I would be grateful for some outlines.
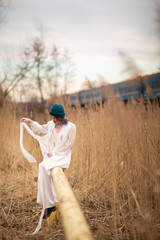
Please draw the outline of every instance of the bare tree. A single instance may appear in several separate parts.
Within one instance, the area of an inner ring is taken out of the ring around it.
[[[92,89],[96,87],[95,81],[90,80],[87,76],[85,78],[84,87],[88,89]]]
[[[118,51],[119,55],[121,58],[123,62],[124,68],[122,71],[123,75],[125,73],[128,73],[129,74],[131,79],[139,76],[142,74],[142,71],[131,57],[123,51],[119,51],[119,53]]]
[[[45,76],[45,70],[46,68],[45,63],[46,65],[45,61],[47,57],[46,49],[43,36],[43,26],[39,26],[38,30],[38,35],[34,37],[27,47],[24,48],[24,52],[28,57],[28,63],[30,67],[30,70],[28,75],[28,79],[31,78],[32,78],[33,82],[35,80],[37,84],[40,95],[41,103],[44,104],[44,99],[42,87],[43,83],[43,79]]]
[[[33,39],[33,44],[31,46],[31,52],[29,53],[33,54],[33,67],[35,71],[36,78],[39,91],[40,92],[41,102],[44,103],[44,99],[42,89],[42,78],[43,74],[42,72],[43,70],[44,60],[46,56],[45,55],[45,48],[43,42],[39,37],[35,37],[34,41]]]
[[[99,75],[98,74],[97,79],[93,80],[89,79],[86,75],[85,80],[85,81],[83,85],[84,85],[85,88],[90,89],[103,87],[109,85],[109,84],[105,77],[101,75]]]
[[[26,55],[25,53],[23,62],[17,65],[16,68],[14,65],[14,71],[12,66],[8,65],[4,67],[3,68],[0,77],[1,94],[1,98],[3,99],[7,97],[13,90],[18,84],[21,81],[26,77],[28,72],[30,71],[32,67],[29,63],[27,53]]]
[[[46,75],[50,88],[50,95],[54,94],[55,98],[57,96],[58,90],[58,85],[59,79],[61,76],[61,70],[62,70],[61,66],[61,62],[59,48],[55,43],[51,51],[51,58],[49,62],[48,63],[46,71]]]
[[[104,76],[100,75],[98,75],[97,84],[96,83],[97,87],[101,87],[109,85],[108,81],[107,80]]]
[[[31,39],[24,48],[22,52],[21,59],[18,65],[14,67],[14,71],[8,68],[6,71],[3,68],[3,74],[0,74],[0,84],[1,88],[0,93],[3,99],[4,98],[9,95],[21,81],[25,81],[23,88],[29,84],[33,87],[34,82],[37,87],[36,88],[39,92],[40,97],[42,105],[44,106],[45,100],[44,94],[47,94],[47,88],[49,83],[50,95],[52,95],[54,90],[54,95],[57,96],[59,83],[60,78],[64,77],[64,81],[66,85],[65,90],[67,92],[67,87],[70,80],[71,75],[70,66],[71,59],[66,53],[65,57],[60,55],[59,49],[55,43],[52,48],[47,48],[45,42],[45,30],[42,24],[38,24],[36,27],[37,32],[36,36]],[[23,91],[18,90],[22,93],[26,93]]]

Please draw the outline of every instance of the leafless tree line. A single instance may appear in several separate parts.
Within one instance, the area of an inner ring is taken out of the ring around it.
[[[59,47],[55,44],[48,48],[45,42],[45,31],[43,31],[43,26],[40,24],[37,30],[38,34],[29,41],[22,51],[22,56],[20,56],[21,60],[19,62],[14,68],[14,72],[10,75],[10,69],[5,70],[1,68],[2,71],[0,77],[1,94],[1,98],[6,98],[15,88],[20,82],[23,83],[30,92],[35,87],[39,92],[41,103],[44,104],[45,102],[44,94],[44,90],[46,90],[46,84],[48,84],[48,99],[50,95],[57,96],[59,90],[61,90],[61,93],[66,94],[68,90],[68,87],[72,80],[74,75],[74,65],[72,61],[71,57],[68,51],[66,50],[61,55]]]

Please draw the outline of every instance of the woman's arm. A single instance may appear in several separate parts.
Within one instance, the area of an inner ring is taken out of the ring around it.
[[[23,118],[20,119],[20,122],[25,122],[30,124],[31,126],[31,128],[33,132],[41,133],[44,134],[42,133],[47,133],[48,131],[48,124],[40,125],[39,123],[28,118],[23,117]]]
[[[20,122],[24,122],[31,123],[34,121],[28,118],[23,117],[23,118],[20,119]]]

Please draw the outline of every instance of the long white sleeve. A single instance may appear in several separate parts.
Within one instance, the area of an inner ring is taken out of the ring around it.
[[[38,132],[36,133],[42,134],[40,133],[44,134],[48,133],[48,125],[49,121],[47,124],[41,125],[37,122],[35,121],[34,120],[31,124],[31,128],[33,132]]]

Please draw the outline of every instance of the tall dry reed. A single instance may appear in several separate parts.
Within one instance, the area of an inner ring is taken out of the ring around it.
[[[142,102],[137,103],[133,101],[124,106],[122,102],[111,101],[107,103],[104,107],[90,106],[86,109],[82,109],[78,107],[75,110],[68,107],[65,108],[67,117],[77,125],[77,133],[76,142],[72,154],[72,160],[70,168],[65,172],[80,204],[93,233],[95,239],[159,239],[160,235],[160,127],[160,108],[156,105],[147,104],[147,111]],[[1,227],[0,232],[2,239],[64,239],[62,225],[60,220],[59,225],[49,229],[45,221],[42,230],[34,237],[26,236],[26,232],[32,232],[37,224],[41,207],[36,204],[36,196],[37,184],[36,179],[38,172],[38,163],[30,164],[24,158],[21,153],[19,146],[19,118],[24,115],[20,109],[14,110],[15,109],[7,104],[1,110],[0,126],[1,130],[0,147],[1,191],[0,195],[1,203]],[[30,137],[26,133],[25,138],[25,146],[40,162],[42,159],[37,143]],[[50,119],[46,111],[45,115],[35,115],[34,119],[42,123]]]

